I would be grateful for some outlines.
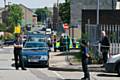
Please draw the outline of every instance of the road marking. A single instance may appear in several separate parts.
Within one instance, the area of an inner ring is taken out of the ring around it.
[[[55,71],[52,71],[55,75],[64,80],[65,80],[65,78]]]
[[[65,78],[55,71],[50,71],[47,69],[39,69],[41,72],[45,74],[49,77],[57,77],[61,79],[65,80]],[[54,76],[50,73],[52,72],[54,75]]]

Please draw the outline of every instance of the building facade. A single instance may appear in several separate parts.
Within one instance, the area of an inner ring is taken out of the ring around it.
[[[74,26],[77,28],[70,29],[70,33],[72,33],[72,37],[79,38],[81,38],[81,31],[82,23],[81,25],[82,21],[82,10],[95,9],[97,9],[97,2],[98,0],[71,0],[71,24],[74,28]],[[103,10],[106,9],[111,10],[116,8],[116,4],[117,0],[99,0],[100,1],[99,4],[99,8]]]
[[[22,7],[23,16],[22,25],[23,27],[28,25],[32,26],[33,22],[33,11],[25,6],[21,4],[20,5],[21,9]]]

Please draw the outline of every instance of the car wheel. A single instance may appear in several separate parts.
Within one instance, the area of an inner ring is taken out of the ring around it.
[[[117,71],[119,77],[120,75],[120,64],[118,64]]]

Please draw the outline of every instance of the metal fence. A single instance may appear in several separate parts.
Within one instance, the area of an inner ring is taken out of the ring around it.
[[[100,39],[101,41],[101,31],[103,31],[103,29],[106,33],[110,41],[110,49],[109,54],[112,55],[119,54],[120,52],[120,42],[119,44],[120,40],[120,36],[119,38],[120,34],[120,25],[98,25],[90,24],[86,24],[85,29],[85,33],[83,34],[87,35],[87,39],[90,43],[94,49],[95,50],[94,53],[97,53],[99,51],[95,51],[99,48],[97,46],[97,49],[94,47],[99,45],[97,43]]]

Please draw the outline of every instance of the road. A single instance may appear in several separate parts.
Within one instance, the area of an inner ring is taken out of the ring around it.
[[[15,62],[11,59],[13,59],[13,48],[9,47],[10,48],[0,48],[0,80],[80,80],[83,76],[83,72],[81,71],[68,71],[58,70],[60,71],[54,70],[50,70],[47,68],[42,67],[40,68],[27,68],[27,71],[18,70],[14,70],[16,69],[11,65]],[[120,78],[118,77],[116,76],[118,75],[110,73],[98,72],[90,72],[91,78],[91,80],[119,80]],[[66,57],[62,56],[54,56],[54,54],[58,54],[59,52],[52,52],[50,53],[51,57],[51,60],[54,60],[50,62],[51,66],[52,64],[56,65],[58,65],[54,63],[57,62],[59,64],[59,59],[64,58]],[[62,64],[65,65],[67,65],[67,63]],[[63,63],[62,60],[60,63]]]

